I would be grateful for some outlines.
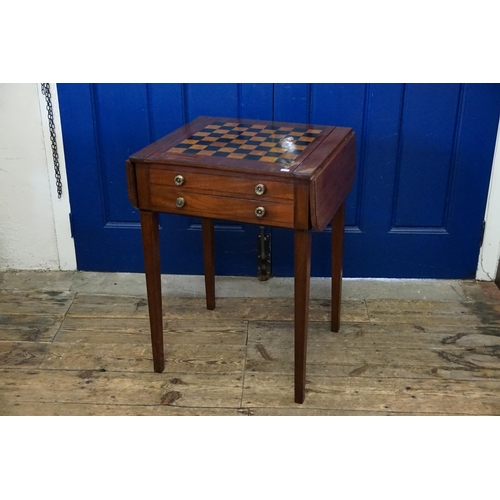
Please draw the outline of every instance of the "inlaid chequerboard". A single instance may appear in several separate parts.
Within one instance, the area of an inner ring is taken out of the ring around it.
[[[235,159],[253,160],[286,165],[291,164],[307,146],[313,142],[323,131],[322,129],[296,126],[285,126],[256,123],[249,121],[240,123],[221,121],[215,121],[173,146],[166,152],[173,153],[230,158]]]

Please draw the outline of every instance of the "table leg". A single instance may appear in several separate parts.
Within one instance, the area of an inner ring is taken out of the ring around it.
[[[145,268],[149,313],[154,369],[155,372],[161,373],[164,369],[163,323],[162,314],[161,277],[159,236],[158,217],[158,213],[145,211],[140,211]]]
[[[214,219],[201,218],[202,229],[203,251],[206,298],[207,309],[212,311],[215,307],[215,279],[214,256]]]
[[[295,250],[294,289],[295,311],[295,402],[300,404],[304,402],[305,394],[306,368],[307,341],[309,306],[309,302],[311,247],[311,230],[295,230],[294,241]]]
[[[344,228],[345,202],[339,208],[333,218],[331,226],[332,230],[332,278],[331,283],[332,287],[331,302],[331,332],[338,332],[340,328],[341,295],[342,281],[342,268],[343,250]]]

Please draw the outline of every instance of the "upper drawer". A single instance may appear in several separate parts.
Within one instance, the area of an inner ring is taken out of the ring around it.
[[[282,181],[268,180],[266,176],[258,173],[249,175],[212,174],[184,167],[167,166],[149,167],[151,185],[162,185],[170,187],[178,187],[185,191],[190,191],[211,194],[221,194],[227,196],[236,196],[243,198],[270,200],[293,202],[294,196],[293,182],[287,179]]]

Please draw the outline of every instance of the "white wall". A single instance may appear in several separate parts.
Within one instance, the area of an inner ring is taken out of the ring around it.
[[[39,84],[10,84],[0,84],[0,270],[13,269],[76,269],[76,264],[73,241],[70,235],[69,220],[69,203],[65,175],[60,125],[58,120],[56,131],[59,141],[58,148],[62,161],[64,187],[64,195],[59,201],[55,188],[48,122],[45,110],[45,99],[41,94]],[[52,93],[56,94],[55,84],[51,84]],[[57,109],[57,95],[54,96]]]

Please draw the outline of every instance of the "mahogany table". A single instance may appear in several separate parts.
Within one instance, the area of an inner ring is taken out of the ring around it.
[[[351,128],[216,117],[200,117],[132,155],[126,162],[128,192],[131,203],[140,211],[154,367],[156,373],[164,370],[161,282],[158,212],[201,217],[207,309],[213,310],[215,305],[214,238],[214,218],[294,229],[295,365],[295,402],[303,403],[305,394],[306,355],[309,301],[311,230],[322,231],[332,220],[332,276],[331,331],[339,331],[342,272],[342,255],[345,199],[352,187],[355,171],[355,135]]]

